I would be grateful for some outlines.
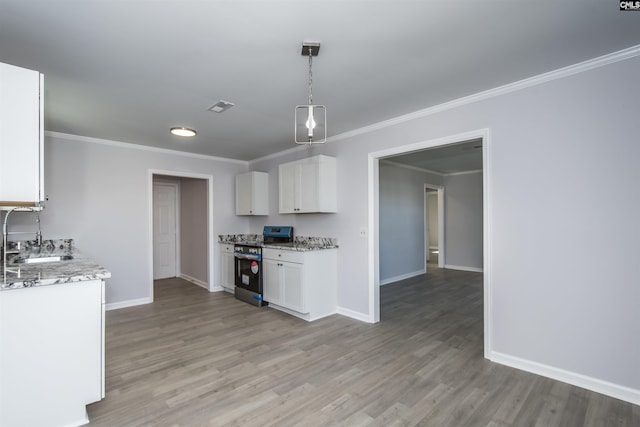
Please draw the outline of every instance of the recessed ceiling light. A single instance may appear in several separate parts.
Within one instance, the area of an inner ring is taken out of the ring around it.
[[[170,129],[170,133],[177,136],[186,137],[192,137],[196,135],[196,131],[192,129],[183,127],[173,127]]]

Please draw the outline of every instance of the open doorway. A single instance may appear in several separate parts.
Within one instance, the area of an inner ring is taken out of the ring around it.
[[[489,196],[488,191],[490,187],[487,174],[488,151],[490,147],[489,132],[488,128],[457,135],[388,149],[369,154],[369,243],[368,247],[369,271],[369,305],[370,321],[375,322],[380,321],[380,289],[381,277],[380,272],[381,250],[380,225],[380,173],[381,163],[387,163],[390,159],[395,162],[399,160],[399,156],[409,156],[414,153],[429,149],[450,147],[464,142],[469,142],[469,149],[475,149],[476,144],[481,155],[482,170],[472,171],[481,179],[477,180],[481,194],[480,210],[482,214],[480,220],[480,245],[482,249],[482,254],[480,260],[483,277],[484,343],[485,354],[491,348],[489,330],[490,296],[490,254],[488,250],[490,237],[488,230],[488,204]],[[421,197],[424,197],[425,190],[421,189]],[[422,245],[427,246],[424,239]],[[449,246],[445,250],[449,253]]]
[[[424,234],[426,261],[425,271],[428,271],[429,266],[440,268],[444,268],[445,263],[444,238],[445,223],[444,206],[444,186],[429,184],[424,184],[424,207],[425,217]]]
[[[149,170],[149,229],[151,244],[150,258],[152,275],[150,282],[150,294],[153,301],[154,280],[177,277],[214,292],[214,275],[211,257],[214,242],[213,237],[212,176],[171,171]]]

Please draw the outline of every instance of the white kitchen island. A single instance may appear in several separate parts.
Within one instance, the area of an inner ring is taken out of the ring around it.
[[[7,273],[7,282],[3,280],[0,286],[0,426],[12,427],[25,426],[76,426],[89,423],[85,406],[102,399],[104,395],[104,279],[110,277],[110,272],[73,250],[71,260],[20,266],[20,273]]]

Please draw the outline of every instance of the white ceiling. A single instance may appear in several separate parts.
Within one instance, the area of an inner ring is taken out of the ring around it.
[[[44,72],[46,130],[244,160],[249,160],[293,147],[293,118],[295,105],[307,103],[307,59],[299,54],[302,40],[321,41],[320,55],[314,60],[314,102],[326,105],[330,137],[488,89],[640,44],[640,13],[620,12],[617,1],[589,0],[572,1],[468,0],[449,1],[357,0],[227,1],[151,0],[108,1],[92,0],[0,0],[0,61]],[[168,134],[171,126],[195,127],[199,134],[188,141]],[[207,108],[221,99],[237,104],[223,114],[210,113]]]
[[[390,163],[408,166],[429,172],[433,172],[444,175],[448,174],[471,171],[483,170],[482,147],[482,140],[474,140],[466,141],[431,149],[427,149],[386,158],[383,161]]]

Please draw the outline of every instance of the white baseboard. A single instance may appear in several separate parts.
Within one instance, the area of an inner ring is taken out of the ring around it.
[[[426,272],[423,268],[423,270],[413,272],[385,279],[380,281],[380,286],[386,285],[392,283],[420,275],[427,273]]]
[[[474,272],[483,272],[483,268],[461,266],[446,264],[445,263],[444,268],[449,269],[465,271]]]
[[[366,314],[358,312],[342,307],[337,307],[336,313],[353,319],[368,323],[375,323],[370,317],[368,314]]]
[[[205,282],[188,275],[183,273],[181,273],[179,277],[185,280],[204,288],[205,289],[209,290],[208,284]]]
[[[636,405],[640,405],[640,390],[630,388],[591,377],[524,359],[497,352],[491,352],[489,358],[491,361],[536,374],[576,386],[631,403]]]
[[[78,427],[86,425],[90,423],[89,417],[87,413],[84,418],[80,419],[65,425],[64,427]]]
[[[279,305],[271,303],[269,303],[269,307],[274,308],[272,309],[278,310],[293,316],[309,322],[313,321],[336,314],[336,312],[328,312],[320,314],[315,316],[311,316],[310,314],[303,314]]]
[[[147,298],[142,298],[113,303],[105,304],[105,310],[107,311],[111,310],[124,308],[141,305],[148,304],[153,302],[152,298],[146,297]]]

